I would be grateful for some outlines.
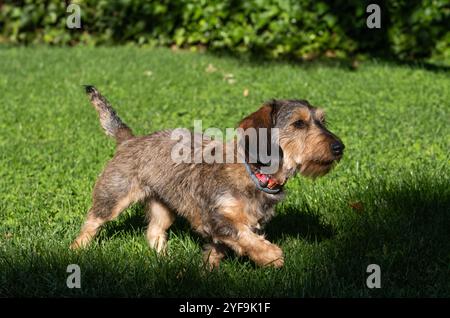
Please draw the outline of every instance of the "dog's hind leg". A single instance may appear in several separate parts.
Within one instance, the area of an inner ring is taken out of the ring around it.
[[[107,220],[102,218],[98,217],[95,209],[91,208],[87,216],[85,223],[84,223],[78,236],[70,246],[71,249],[77,249],[87,247],[100,228]]]
[[[105,222],[110,221],[116,218],[131,204],[138,201],[143,198],[143,192],[132,186],[128,180],[122,178],[116,173],[104,173],[95,186],[93,194],[93,204],[87,216],[87,218],[78,236],[72,244],[70,248],[74,249],[86,247],[97,233],[100,228]]]
[[[106,222],[114,219],[124,210],[129,206],[132,202],[129,197],[124,197],[112,206],[99,206],[94,203],[93,207],[89,211],[87,218],[78,236],[71,246],[72,249],[82,248],[87,247],[92,239],[97,233],[101,226]],[[103,217],[103,215],[107,214],[109,215],[107,217]]]
[[[167,241],[167,234],[166,232],[173,223],[175,219],[175,215],[169,208],[159,201],[155,199],[149,199],[146,203],[146,212],[149,223],[146,234],[148,242],[151,248],[155,249],[159,253],[164,252],[166,247]]]

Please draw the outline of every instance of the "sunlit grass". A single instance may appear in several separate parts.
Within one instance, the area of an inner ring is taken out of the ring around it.
[[[450,296],[450,161],[450,79],[448,74],[374,62],[364,62],[358,70],[315,64],[310,66],[281,63],[261,63],[193,53],[131,48],[12,48],[0,51],[0,295],[43,296],[327,296],[343,297],[416,296]],[[123,119],[138,133],[142,134],[165,128],[192,127],[194,119],[201,119],[204,127],[234,127],[243,116],[253,111],[264,101],[271,98],[300,98],[325,108],[333,131],[346,143],[346,156],[330,175],[314,181],[296,177],[287,184],[287,199],[277,207],[277,215],[267,227],[268,238],[281,245],[286,255],[286,266],[281,269],[257,268],[249,260],[230,255],[219,270],[211,273],[205,270],[201,261],[202,240],[180,219],[171,230],[167,257],[158,257],[148,247],[143,234],[146,225],[142,208],[137,206],[129,209],[117,220],[108,224],[89,249],[76,253],[67,249],[79,230],[91,201],[91,190],[97,176],[114,152],[114,142],[104,136],[97,119],[83,92],[81,84],[94,84],[107,96]],[[366,268],[371,263],[380,264],[382,272],[382,288],[374,291],[366,287]],[[73,263],[79,264],[82,272],[82,289],[66,288],[66,266]]]

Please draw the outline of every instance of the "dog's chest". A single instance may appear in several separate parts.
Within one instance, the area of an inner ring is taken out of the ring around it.
[[[266,223],[273,217],[274,213],[274,207],[276,202],[272,200],[266,198],[262,195],[251,198],[247,198],[245,207],[245,212],[248,216],[249,224],[248,224],[251,228],[255,230],[259,230],[263,228]]]

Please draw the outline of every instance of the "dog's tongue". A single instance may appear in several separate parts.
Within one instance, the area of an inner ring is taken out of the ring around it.
[[[260,183],[261,186],[266,187],[268,185],[269,181],[270,178],[267,175],[259,173],[255,173],[255,175],[258,179]]]
[[[256,172],[255,175],[257,178],[259,182],[261,187],[266,187],[270,189],[273,189],[281,185],[276,181],[276,179],[270,177],[270,176],[260,173]]]

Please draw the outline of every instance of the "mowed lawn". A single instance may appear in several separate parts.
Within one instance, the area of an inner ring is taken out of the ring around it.
[[[419,67],[400,66],[374,61],[363,62],[356,71],[337,65],[300,65],[278,62],[262,62],[164,49],[112,48],[3,48],[0,53],[0,296],[178,296],[359,297],[450,296],[450,78],[449,73],[428,71]],[[193,127],[193,120],[201,119],[204,127],[233,128],[243,116],[255,110],[263,101],[273,98],[305,99],[326,109],[330,129],[342,138],[347,147],[344,158],[330,174],[314,181],[297,176],[287,183],[287,199],[277,206],[275,218],[267,225],[267,236],[286,252],[285,268],[258,268],[246,258],[238,258],[231,253],[218,271],[208,272],[201,263],[202,239],[193,232],[185,221],[179,219],[169,232],[168,256],[159,257],[149,249],[144,234],[146,225],[142,207],[134,206],[103,228],[91,247],[81,252],[69,251],[68,246],[78,233],[91,202],[91,191],[96,178],[114,152],[114,142],[103,134],[97,118],[84,93],[82,84],[95,84],[109,99],[123,119],[140,135],[164,128]],[[68,264],[78,264],[81,269],[81,289],[69,289],[66,285]],[[381,269],[381,289],[369,289],[366,285],[368,264],[378,264]]]

